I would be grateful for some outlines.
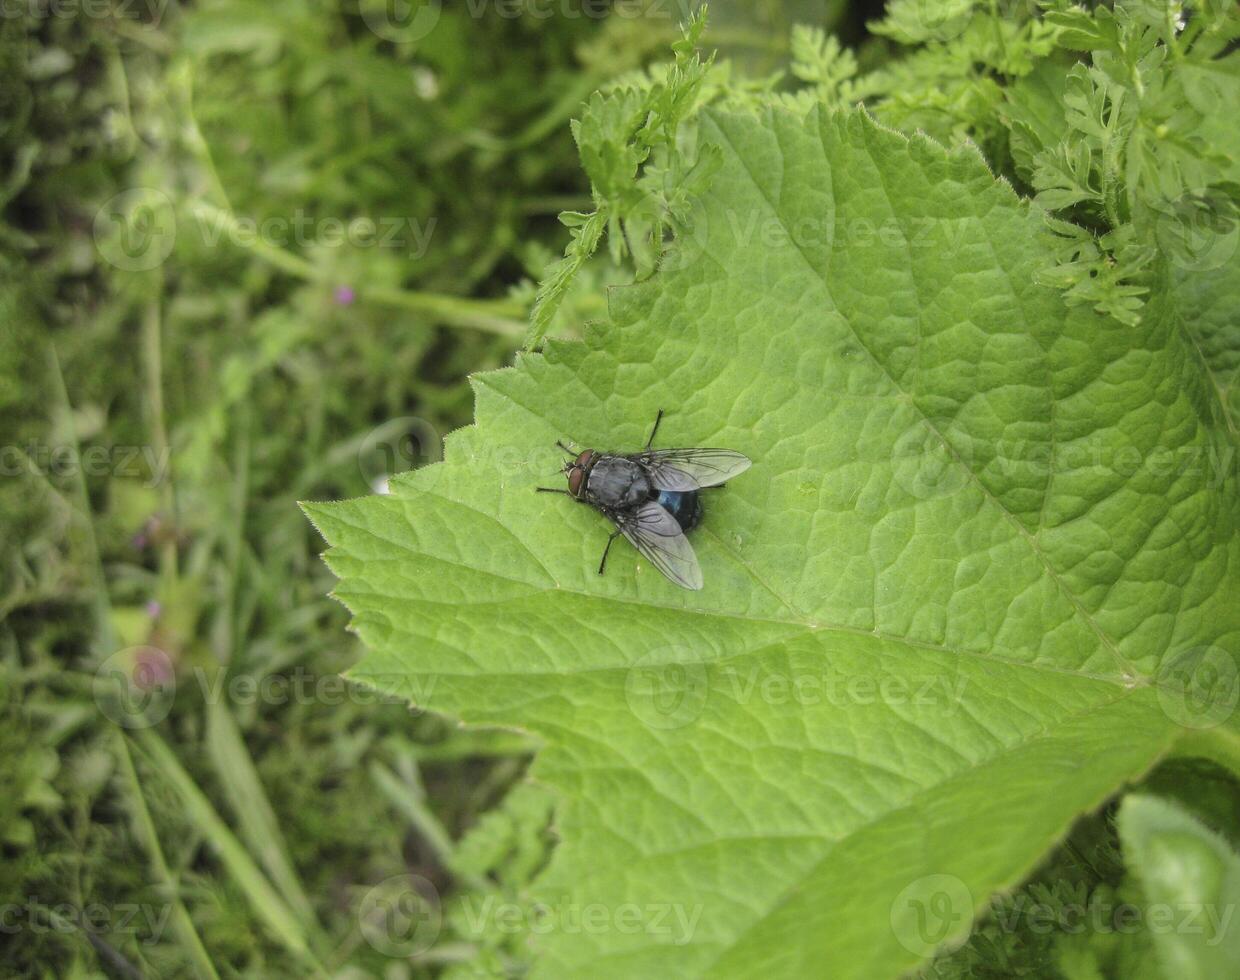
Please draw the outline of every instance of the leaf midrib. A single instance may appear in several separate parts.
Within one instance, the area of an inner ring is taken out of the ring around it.
[[[766,640],[760,645],[722,658],[657,661],[658,665],[683,664],[708,667],[724,665],[761,653],[778,644],[822,633],[832,633],[889,644],[896,649],[905,648],[910,654],[924,650],[952,657],[974,659],[986,664],[996,664],[1109,684],[1125,689],[1158,688],[1162,686],[1156,677],[1142,677],[1139,683],[1129,683],[1115,674],[1102,674],[1036,661],[1021,660],[978,650],[950,647],[912,638],[838,624],[777,620],[686,608],[640,600],[598,595],[557,586],[554,590],[544,589],[525,595],[472,604],[472,607],[510,605],[557,592],[587,600],[656,609],[696,617],[733,619],[741,622],[793,628],[787,635]],[[584,676],[628,671],[634,664],[558,668],[547,671],[486,669],[486,676],[525,678],[560,676]],[[370,590],[364,594],[409,603],[437,606],[455,606],[454,602],[422,598],[416,599]],[[359,632],[369,629],[370,623],[367,616],[350,605],[350,590],[337,591],[336,596],[356,618]],[[432,672],[439,677],[475,678],[478,672],[437,670]],[[366,676],[355,669],[349,673],[352,679],[364,680]],[[442,637],[426,634],[435,642],[451,647]],[[415,630],[396,627],[399,632],[418,636]],[[1173,685],[1168,690],[1181,690]]]

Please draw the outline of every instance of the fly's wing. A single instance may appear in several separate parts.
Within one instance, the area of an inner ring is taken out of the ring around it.
[[[699,590],[703,585],[702,574],[695,554],[676,519],[660,504],[650,500],[634,513],[615,517],[617,526],[629,542],[668,579],[686,589]]]
[[[688,491],[719,485],[747,470],[752,462],[742,454],[731,450],[708,448],[686,448],[653,451],[642,454],[640,458],[645,465],[653,485],[659,490]]]

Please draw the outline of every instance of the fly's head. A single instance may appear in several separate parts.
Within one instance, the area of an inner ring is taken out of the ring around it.
[[[568,480],[569,494],[576,499],[580,500],[584,499],[587,483],[588,474],[594,463],[596,454],[594,450],[584,450],[573,459],[564,463],[563,470]]]

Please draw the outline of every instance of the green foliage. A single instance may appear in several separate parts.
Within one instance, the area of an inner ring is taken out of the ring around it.
[[[923,0],[894,0],[886,9],[884,19],[870,25],[871,31],[876,34],[888,36],[902,44],[911,45],[934,41],[950,41],[964,30],[973,16],[975,8],[981,6],[976,0],[946,0],[940,3],[928,3]]]
[[[838,39],[819,28],[797,25],[791,35],[792,76],[812,87],[799,92],[787,102],[792,107],[807,107],[814,101],[833,106],[844,106],[855,100],[855,84],[852,80],[857,72],[857,61],[852,52],[842,47]]]
[[[1178,807],[1153,797],[1133,795],[1124,800],[1117,819],[1125,851],[1144,898],[1154,950],[1164,975],[1196,980],[1236,974],[1240,969],[1240,935],[1231,924],[1240,901],[1240,858],[1233,846]]]
[[[1200,266],[1200,253],[1234,237],[1240,218],[1240,148],[1235,127],[1219,124],[1240,111],[1240,55],[1233,48],[1240,31],[1240,17],[1234,4],[1134,0],[1087,8],[1049,0],[1038,9],[1032,5],[909,2],[892,4],[885,20],[870,27],[902,44],[916,46],[911,54],[854,83],[878,117],[909,132],[919,127],[943,138],[971,137],[1000,165],[1009,152],[1017,165],[1014,176],[1032,189],[1035,202],[1061,218],[1052,226],[1064,239],[1054,266],[1041,272],[1041,280],[1064,290],[1067,298],[1134,326],[1139,320],[1152,284],[1165,271],[1156,260],[1160,248],[1178,265]]]
[[[389,692],[416,683],[426,706],[477,723],[524,727],[547,739],[533,772],[560,791],[561,842],[531,901],[548,908],[658,906],[700,913],[691,935],[610,927],[585,935],[562,915],[536,937],[535,975],[599,974],[892,975],[963,939],[989,896],[1020,883],[1070,826],[1199,727],[1220,756],[1234,734],[1237,536],[1234,468],[1209,472],[1231,443],[1192,345],[1164,295],[1134,324],[1100,314],[1034,281],[1059,248],[1041,212],[996,180],[975,149],[904,138],[858,114],[706,111],[699,134],[720,156],[693,235],[680,238],[658,277],[612,294],[611,318],[582,343],[554,343],[510,369],[477,376],[477,423],[449,439],[445,462],[401,478],[390,497],[309,506],[368,654],[352,675]],[[590,510],[533,491],[558,464],[554,439],[618,449],[637,445],[657,407],[670,408],[662,438],[674,444],[731,446],[755,459],[694,533],[707,588],[684,595],[630,553],[613,553],[606,578],[594,573],[605,524]],[[927,679],[951,691],[924,704],[896,696],[803,696],[807,677],[821,693],[832,678],[911,692]],[[1031,893],[1039,905],[1115,904],[1096,880],[1042,884]],[[979,962],[1000,961],[1011,926],[972,949]],[[1031,962],[1059,955],[1057,936],[1040,937]],[[1223,675],[1216,688],[1195,688],[1202,664]],[[1135,349],[1151,360],[1147,371],[1123,369]],[[1150,466],[1167,453],[1202,465]],[[1200,534],[1150,533],[1170,522]]]
[[[1144,927],[1129,936],[1105,925],[1107,910],[1153,907],[1230,861],[1240,807],[1224,669],[1234,648],[1234,449],[1240,430],[1240,255],[1236,250],[1235,5],[893,2],[875,24],[845,3],[727,4],[677,24],[693,4],[536,3],[231,0],[191,4],[17,4],[0,19],[0,819],[3,920],[25,928],[0,954],[4,975],[385,977],[820,973],[838,960],[868,976],[915,964],[941,976],[1152,976],[1203,951]],[[694,539],[708,577],[700,608],[620,549],[603,581],[594,575],[604,524],[584,509],[528,492],[558,467],[554,437],[636,446],[658,406],[675,441],[721,441],[752,453],[756,468],[716,498]],[[479,424],[448,440],[446,465],[393,481],[398,496],[369,500],[336,557],[373,649],[356,676],[394,693],[382,702],[337,677],[360,657],[295,501],[364,495],[442,455],[439,434],[471,419],[474,371]],[[1115,827],[1107,797],[1173,751],[1137,789],[1193,813],[1218,839],[1177,817],[1174,849],[1156,819]],[[957,146],[947,157],[920,136],[909,145],[848,111],[858,101],[883,125]],[[528,322],[548,350],[503,373]],[[468,728],[407,707],[414,703],[512,730]]]
[[[441,721],[357,696],[337,675],[357,658],[294,500],[371,492],[393,473],[437,457],[438,435],[469,417],[468,371],[509,359],[539,278],[561,243],[553,214],[589,202],[567,123],[580,100],[613,77],[641,70],[676,37],[670,24],[641,17],[622,21],[444,5],[427,36],[393,40],[372,24],[384,6],[329,0],[233,1],[208,4],[17,4],[0,19],[0,205],[0,511],[0,636],[4,657],[0,728],[5,922],[35,922],[0,954],[0,974],[13,975],[381,975],[394,964],[359,932],[360,910],[375,883],[416,871],[448,897],[472,886],[455,876],[452,848],[521,774],[529,742],[464,735]],[[114,696],[100,681],[168,666],[176,693],[148,745],[113,722]],[[572,335],[595,300],[575,289],[555,328]],[[81,910],[101,908],[113,915],[88,935]],[[580,278],[592,290],[607,268],[596,261]],[[118,924],[131,905],[154,915]]]
[[[631,257],[639,279],[650,275],[664,248],[665,231],[686,227],[688,201],[706,187],[714,164],[713,154],[699,160],[684,153],[678,137],[682,124],[706,101],[702,92],[712,64],[699,58],[695,49],[707,20],[705,5],[687,23],[684,37],[673,45],[675,59],[662,76],[623,83],[608,93],[595,93],[571,128],[588,178],[595,206],[591,213],[563,212],[559,219],[572,233],[564,257],[548,271],[534,303],[526,347],[540,345],[571,283],[606,234],[614,263]]]

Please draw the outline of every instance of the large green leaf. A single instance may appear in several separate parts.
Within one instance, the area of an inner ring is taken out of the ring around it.
[[[1234,476],[1221,483],[1208,464],[1227,444],[1216,394],[1188,340],[1155,298],[1137,329],[1062,304],[1057,292],[1032,281],[1051,260],[1042,221],[967,148],[952,152],[883,130],[860,114],[761,115],[707,114],[700,137],[721,147],[722,166],[680,245],[656,279],[612,294],[612,317],[582,344],[558,343],[504,371],[477,376],[477,424],[450,437],[445,461],[397,483],[392,496],[309,507],[369,655],[352,676],[472,722],[520,726],[546,739],[534,774],[558,790],[560,847],[537,889],[551,910],[531,928],[541,976],[872,976],[896,973],[963,935],[990,892],[1021,880],[1074,819],[1151,765],[1186,728],[1232,740],[1238,547]],[[668,409],[660,444],[730,446],[751,456],[754,468],[710,498],[704,527],[692,533],[707,583],[700,593],[680,591],[618,542],[604,578],[595,573],[608,526],[589,509],[532,488],[560,479],[556,438],[621,450],[639,447],[658,407]]]

